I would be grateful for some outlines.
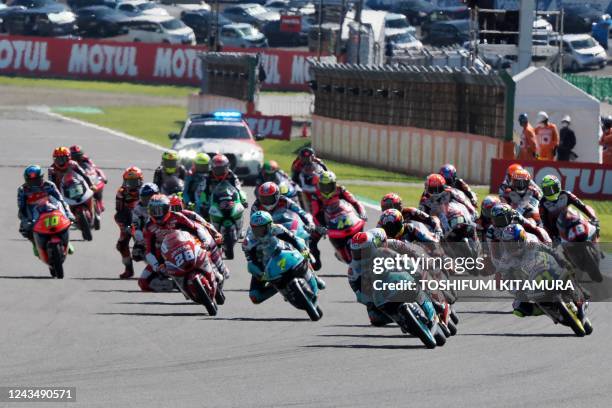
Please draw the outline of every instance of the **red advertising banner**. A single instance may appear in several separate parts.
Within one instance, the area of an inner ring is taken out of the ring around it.
[[[570,162],[512,160],[492,159],[490,192],[496,193],[505,176],[506,170],[509,165],[513,163],[519,163],[531,173],[537,183],[539,183],[545,175],[551,174],[557,176],[562,182],[563,189],[574,192],[578,197],[592,199],[608,200],[612,199],[612,167],[599,164],[591,163]]]
[[[291,138],[292,118],[288,116],[245,115],[244,117],[252,132],[260,134],[267,138],[284,140],[288,140]]]
[[[283,32],[299,33],[301,30],[301,16],[297,15],[281,15],[280,24],[280,31]]]
[[[15,36],[5,36],[0,38],[0,74],[79,79],[89,79],[179,85],[188,85],[199,86],[201,81],[200,59],[196,57],[198,52],[206,51],[205,47],[197,46],[119,42]],[[261,53],[262,65],[266,73],[266,82],[262,85],[262,89],[306,91],[309,80],[307,58],[314,54],[306,52],[266,49],[252,49],[230,50],[226,51],[235,51]]]

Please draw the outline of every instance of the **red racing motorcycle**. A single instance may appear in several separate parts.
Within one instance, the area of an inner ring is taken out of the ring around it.
[[[44,199],[37,207],[38,218],[34,221],[33,232],[33,238],[38,250],[39,258],[49,266],[51,276],[61,279],[64,277],[63,264],[68,252],[69,242],[69,230],[72,223],[57,206]]]
[[[367,221],[360,218],[359,215],[353,206],[345,200],[340,199],[336,202],[325,207],[324,213],[326,229],[326,233],[336,251],[336,257],[341,261],[349,264],[352,259],[351,252],[348,246],[349,242],[356,233],[363,231]]]
[[[97,192],[94,195],[94,207],[95,211],[94,218],[94,224],[93,226],[95,230],[100,230],[100,219],[102,211],[102,203],[95,197],[102,197],[104,187],[106,183],[104,181],[93,166],[85,166],[84,169],[86,174],[90,179]]]
[[[225,296],[218,282],[207,252],[193,236],[185,231],[173,231],[164,238],[161,247],[161,253],[165,263],[165,271],[173,281],[186,298],[204,306],[211,317],[218,314],[218,305],[224,304]]]
[[[88,186],[84,179],[73,172],[69,172],[62,178],[61,189],[66,202],[69,206],[76,219],[77,228],[81,231],[84,240],[89,241],[93,240],[92,231],[95,222],[94,193]]]

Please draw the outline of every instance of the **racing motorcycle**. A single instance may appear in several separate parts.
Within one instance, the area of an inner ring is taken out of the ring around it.
[[[316,163],[310,163],[303,168],[299,175],[300,200],[300,204],[303,209],[308,212],[312,213],[311,204],[312,200],[318,188],[318,181],[323,171],[323,167]]]
[[[598,244],[599,239],[597,228],[581,215],[573,210],[566,210],[566,212],[558,217],[557,227],[560,235],[561,240],[560,244],[567,257],[579,271],[586,272],[592,281],[597,282],[603,282],[603,277],[600,268],[601,253]]]
[[[542,224],[539,212],[539,200],[532,195],[530,191],[521,196],[517,191],[511,191],[508,196],[509,200],[509,205],[527,219],[533,220],[538,226]]]
[[[248,263],[249,272],[271,285],[283,296],[283,298],[296,308],[301,310],[305,310],[311,320],[316,321],[320,320],[323,315],[323,311],[318,304],[318,287],[310,268],[310,263],[299,251],[288,245],[284,247],[279,245],[273,251],[263,271],[261,271],[254,263]]]
[[[99,175],[94,166],[87,165],[82,168],[85,170],[85,174],[88,176],[100,197],[102,197],[103,191],[106,184],[105,182]],[[99,231],[100,227],[100,220],[102,211],[102,204],[96,199],[96,195],[94,193],[94,206],[95,210],[94,221],[94,229]]]
[[[164,238],[161,247],[161,253],[165,263],[165,271],[186,298],[204,306],[211,317],[218,314],[218,305],[223,305],[225,301],[225,296],[218,282],[208,257],[208,253],[202,248],[200,243],[192,235],[185,231],[173,231]]]
[[[163,182],[161,187],[160,185],[160,192],[168,196],[173,195],[177,195],[182,198],[182,194],[184,187],[184,181],[175,175],[171,175],[173,176],[167,177]]]
[[[454,257],[468,257],[475,259],[481,254],[481,245],[477,230],[477,225],[473,220],[473,218],[465,206],[455,201],[452,201],[444,206],[445,212],[443,219],[442,225],[445,235],[443,245],[447,254]]]
[[[46,200],[42,200],[36,207],[36,212],[38,216],[33,223],[33,237],[39,253],[39,258],[49,266],[51,275],[59,279],[63,279],[64,275],[63,264],[67,256],[69,244],[69,231],[71,224],[69,220],[60,209],[58,205],[53,204]]]
[[[61,189],[66,202],[69,206],[76,219],[76,226],[81,231],[84,240],[89,241],[93,240],[92,232],[95,222],[94,193],[89,187],[82,177],[73,172],[69,172],[62,178]]]
[[[289,210],[284,209],[282,210],[276,210],[271,214],[273,218],[274,223],[283,225],[287,229],[297,236],[305,241],[308,246],[310,239],[310,234],[302,220],[297,213]],[[315,265],[316,260],[312,254],[310,256],[310,261],[311,265]]]
[[[223,235],[224,241],[224,251],[227,259],[234,259],[234,247],[240,236],[242,231],[242,218],[245,209],[241,202],[241,196],[239,191],[229,183],[224,181],[216,186],[213,191],[211,196],[209,210],[211,221],[216,229]]]
[[[324,208],[324,216],[326,228],[326,233],[335,249],[336,257],[341,261],[347,264],[351,263],[352,257],[351,252],[348,247],[348,243],[355,234],[364,230],[367,221],[360,218],[359,215],[353,206],[345,200],[340,199]]]

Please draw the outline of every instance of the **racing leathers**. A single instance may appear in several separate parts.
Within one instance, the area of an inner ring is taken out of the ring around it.
[[[138,189],[129,189],[123,186],[117,190],[115,204],[116,210],[114,218],[120,230],[120,235],[116,245],[117,250],[120,252],[125,269],[121,277],[126,278],[133,276],[133,265],[130,250],[130,241],[132,238],[132,233],[133,211],[139,202],[139,194]],[[135,236],[135,243],[139,243]]]
[[[239,192],[241,203],[246,209],[248,205],[246,196],[242,190],[240,181],[236,175],[230,169],[227,175],[222,178],[215,177],[211,171],[207,176],[198,186],[195,194],[196,212],[206,218],[208,218],[208,213],[212,194],[217,186],[223,182],[227,182]]]
[[[83,155],[81,159],[76,161],[81,167],[85,172],[95,173],[96,177],[100,179],[104,184],[108,184],[108,180],[105,174],[87,155]],[[100,213],[104,211],[105,207],[103,201],[103,191],[94,191],[94,197]]]
[[[132,252],[131,256],[133,260],[138,262],[144,260],[145,251],[144,232],[144,228],[149,218],[147,207],[142,204],[142,202],[140,202],[132,209],[132,226],[134,243],[132,248]]]
[[[196,199],[196,192],[199,186],[207,177],[208,173],[196,172],[194,168],[185,176],[183,194],[182,198],[184,203],[186,207],[195,207]]]
[[[258,211],[266,211],[272,214],[279,211],[291,211],[297,214],[305,225],[307,230],[311,231],[314,230],[314,225],[313,220],[311,215],[307,213],[299,206],[295,202],[290,199],[286,197],[281,195],[275,207],[267,209],[263,207],[260,203],[259,199],[256,199],[251,208],[251,214]]]
[[[289,177],[283,170],[279,169],[270,175],[264,174],[263,171],[259,173],[256,179],[255,184],[255,191],[257,191],[260,185],[266,182],[273,182],[280,186],[284,182],[290,181]]]
[[[153,183],[157,185],[160,191],[164,194],[171,194],[165,190],[166,184],[174,178],[177,178],[181,180],[185,180],[187,173],[186,169],[180,164],[170,172],[165,168],[161,165],[157,167],[154,173],[153,179]]]
[[[510,184],[511,182],[510,175],[506,175],[502,183],[498,189],[498,194],[500,198],[504,196],[508,190],[511,190],[511,186]],[[536,197],[542,197],[543,195],[542,189],[538,185],[533,179],[531,180],[530,181],[529,188],[533,190],[537,193]]]
[[[306,164],[303,160],[298,157],[293,162],[291,166],[291,180],[298,185],[300,184],[299,176],[303,169]],[[322,160],[317,157],[312,157],[312,163],[318,164],[325,171],[329,170]]]
[[[57,188],[52,182],[45,180],[38,186],[32,186],[26,183],[18,188],[17,193],[18,217],[20,221],[20,233],[26,238],[31,241],[33,239],[32,230],[35,221],[39,215],[36,210],[37,202],[45,199],[52,203],[57,205],[67,218],[74,222],[75,219],[68,205],[64,200],[63,197]]]
[[[457,176],[452,184],[448,184],[449,186],[458,190],[464,193],[474,207],[478,207],[478,199],[476,194],[464,180],[458,177]]]
[[[558,240],[560,235],[557,226],[557,219],[560,214],[565,212],[571,204],[572,205],[585,214],[594,224],[598,225],[597,217],[593,210],[581,201],[577,196],[570,192],[565,190],[561,190],[556,201],[547,200],[545,197],[540,200],[540,205],[539,209],[541,219],[545,228],[554,240]]]
[[[93,186],[92,181],[85,171],[77,162],[73,160],[69,160],[67,164],[65,169],[60,169],[54,162],[48,169],[48,180],[54,183],[58,190],[61,189],[61,186],[63,178],[67,173],[71,171],[77,174],[83,178],[85,182],[92,191],[96,192],[96,188]]]
[[[473,218],[474,222],[477,219],[478,215],[476,210],[469,200],[466,200],[466,196],[460,193],[455,189],[451,187],[446,187],[442,193],[434,195],[428,193],[422,197],[419,207],[420,210],[432,216],[434,215],[439,218],[444,230],[451,229],[447,226],[445,229],[444,226],[448,224],[445,207],[452,201],[454,201],[465,206],[469,213]]]

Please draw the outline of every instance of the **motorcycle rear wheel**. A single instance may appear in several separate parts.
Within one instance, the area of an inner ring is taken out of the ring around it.
[[[53,276],[59,279],[63,279],[64,275],[62,253],[61,249],[59,244],[50,244],[47,249],[47,253],[49,254],[49,265],[53,270]]]
[[[433,328],[431,329],[435,331],[434,336],[436,343],[436,345],[440,347],[445,345],[446,341],[447,341],[447,337],[443,331],[441,329],[441,325],[439,324]]]
[[[451,336],[455,336],[457,333],[457,327],[451,318],[447,324],[447,326],[449,330]]]
[[[399,312],[402,316],[407,332],[417,336],[425,346],[426,348],[431,349],[435,348],[437,345],[437,341],[430,331],[414,314],[406,304],[402,305],[404,306],[400,306]],[[443,338],[445,336],[442,334]]]
[[[91,226],[86,216],[82,213],[81,213],[77,216],[78,218],[78,225],[80,230],[81,230],[83,238],[86,241],[91,241],[93,238],[91,228]]]
[[[599,262],[600,258],[598,251],[594,246],[590,245],[584,250],[586,251],[583,258],[583,264],[582,269],[586,271],[592,281],[597,282],[603,282],[603,277],[601,273]]]
[[[206,309],[210,316],[216,316],[218,312],[217,306],[210,296],[207,291],[203,286],[198,277],[193,280],[194,287],[200,302]]]
[[[579,337],[583,337],[586,335],[586,331],[582,323],[576,314],[571,310],[567,307],[565,303],[560,303],[558,307],[559,307],[559,311],[563,318],[563,322],[573,330],[575,334]]]
[[[234,248],[235,242],[232,235],[231,234],[227,234],[224,238],[224,250],[226,259],[230,260],[234,259]]]

